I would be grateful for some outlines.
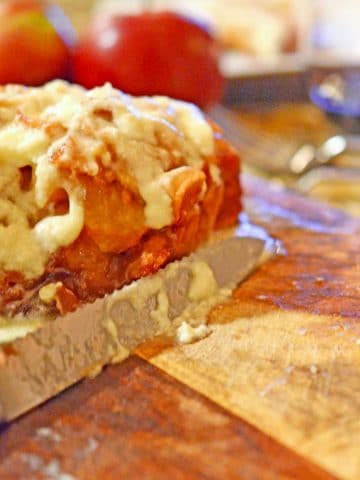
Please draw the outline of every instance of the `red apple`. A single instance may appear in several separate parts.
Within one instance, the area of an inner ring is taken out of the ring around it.
[[[51,21],[47,17],[47,8],[45,3],[35,0],[12,0],[3,2],[0,8],[0,83],[19,83],[27,85],[38,85],[55,78],[63,78],[68,72],[70,55],[68,46]],[[67,21],[66,17],[62,17],[62,21]]]
[[[88,88],[101,85],[108,80],[114,86],[126,92],[137,95],[165,95],[193,102],[205,108],[222,98],[223,80],[218,67],[219,48],[217,43],[205,27],[190,19],[171,12],[145,13],[138,15],[121,16],[113,15],[97,17],[88,27],[74,52],[73,75],[76,82]]]

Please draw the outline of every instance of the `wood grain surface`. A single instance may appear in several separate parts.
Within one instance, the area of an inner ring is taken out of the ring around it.
[[[357,480],[360,474],[360,222],[338,211],[324,207],[258,180],[246,177],[247,208],[252,220],[264,226],[284,243],[284,254],[265,264],[235,291],[229,302],[214,309],[210,316],[212,334],[202,341],[186,346],[169,346],[159,341],[139,349],[138,354],[122,364],[108,368],[94,380],[85,381],[5,428],[0,435],[0,479],[114,480],[119,479],[297,479],[302,480],[339,478]]]
[[[55,478],[59,480],[178,479],[228,479],[261,480],[310,479],[329,480],[333,478],[248,425],[140,359],[134,357],[119,366],[109,368],[95,381],[86,381],[13,424],[2,435],[0,443],[0,476],[2,480]]]
[[[265,182],[247,178],[248,208],[253,220],[267,228],[271,234],[282,240],[286,254],[265,264],[235,291],[233,300],[215,309],[211,314],[212,334],[200,343],[170,349],[154,354],[145,350],[139,353],[170,374],[298,452],[342,478],[357,480],[360,476],[360,223],[339,211],[320,206],[309,200],[269,186]]]

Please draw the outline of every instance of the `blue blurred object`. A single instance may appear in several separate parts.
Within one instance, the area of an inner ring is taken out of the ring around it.
[[[310,88],[309,94],[311,101],[326,113],[347,132],[360,133],[360,73],[353,73],[339,74],[335,73],[327,77],[320,83]]]
[[[62,8],[55,4],[46,5],[45,14],[47,18],[56,30],[61,37],[64,43],[70,48],[74,47],[77,40],[76,32],[72,24],[69,19],[65,14]]]

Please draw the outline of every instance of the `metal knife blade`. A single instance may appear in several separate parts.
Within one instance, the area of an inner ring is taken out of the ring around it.
[[[0,422],[12,420],[67,388],[107,364],[123,360],[140,344],[161,334],[174,334],[178,320],[186,309],[191,309],[194,302],[189,298],[189,291],[194,280],[194,265],[201,265],[210,271],[219,289],[231,288],[249,275],[264,257],[264,252],[274,253],[274,245],[269,239],[248,231],[243,232],[239,230],[238,234],[201,248],[190,256],[172,263],[152,276],[141,279],[122,289],[83,307],[75,312],[48,322],[37,330],[8,344],[0,346]]]

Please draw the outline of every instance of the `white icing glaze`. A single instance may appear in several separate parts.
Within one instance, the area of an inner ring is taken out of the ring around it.
[[[84,225],[83,194],[75,177],[63,172],[65,168],[91,176],[97,175],[101,167],[112,169],[126,183],[126,187],[138,192],[145,203],[144,211],[146,227],[158,229],[171,224],[174,218],[171,193],[167,187],[170,179],[179,168],[202,168],[204,157],[214,154],[214,143],[212,129],[196,106],[162,97],[132,97],[115,90],[109,84],[89,91],[61,81],[54,81],[40,88],[26,88],[12,85],[0,89],[0,251],[0,269],[21,271],[28,279],[43,273],[48,257],[59,248],[71,244],[79,235]],[[69,212],[63,215],[51,215],[51,209],[34,225],[34,213],[47,207],[49,199],[56,189],[63,189],[67,192],[69,201]],[[33,172],[33,179],[29,191],[21,191],[19,169],[29,165]],[[112,160],[108,147],[110,143],[116,154],[116,162]],[[211,175],[217,177],[216,169],[212,168]]]

